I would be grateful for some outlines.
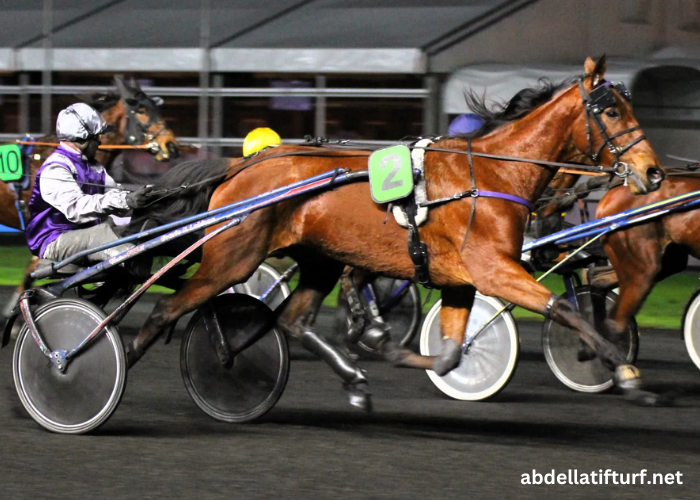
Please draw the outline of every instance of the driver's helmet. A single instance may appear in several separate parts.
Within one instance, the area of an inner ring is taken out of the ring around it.
[[[266,127],[260,127],[262,128],[257,128],[252,131],[245,137],[243,145],[243,155],[248,156],[271,146],[281,145],[281,137],[273,130]]]
[[[82,142],[106,132],[107,125],[103,117],[92,107],[84,103],[76,103],[61,111],[58,116],[56,124],[56,132],[59,140],[63,141]]]

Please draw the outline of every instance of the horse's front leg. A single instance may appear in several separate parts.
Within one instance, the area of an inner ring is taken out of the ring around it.
[[[436,374],[443,376],[458,366],[462,357],[462,347],[470,314],[474,301],[476,290],[473,286],[465,286],[456,288],[446,288],[441,291],[442,304],[440,312],[440,324],[443,337],[440,353],[434,358],[432,369]]]
[[[497,296],[527,309],[541,314],[570,329],[595,352],[604,364],[614,371],[617,385],[634,401],[644,404],[659,404],[658,396],[641,390],[641,376],[638,370],[628,362],[624,355],[609,341],[597,332],[566,299],[558,297],[537,281],[517,262],[511,256],[492,254],[492,266],[484,266],[474,263],[469,269],[478,290],[486,295]],[[492,273],[491,268],[499,270]]]

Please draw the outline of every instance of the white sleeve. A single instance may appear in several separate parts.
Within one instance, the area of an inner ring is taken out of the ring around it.
[[[104,176],[105,174],[105,183],[106,191],[109,191],[114,189],[114,188],[118,189],[122,189],[122,188],[121,184],[119,184],[107,173],[105,168]]]
[[[114,189],[109,189],[103,194],[88,195],[82,192],[70,171],[64,166],[57,164],[46,166],[40,177],[40,192],[43,199],[66,216],[69,221],[80,224],[98,220],[105,215],[126,210],[130,207],[126,203],[126,192]],[[117,185],[110,177],[111,183]]]

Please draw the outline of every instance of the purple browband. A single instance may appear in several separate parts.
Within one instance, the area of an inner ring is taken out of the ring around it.
[[[481,190],[476,189],[473,195],[475,197],[485,197],[502,199],[517,203],[527,207],[529,210],[533,210],[533,204],[529,201],[521,197],[514,195],[504,193]]]

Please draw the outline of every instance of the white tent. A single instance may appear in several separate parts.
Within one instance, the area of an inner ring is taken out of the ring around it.
[[[450,114],[469,113],[464,96],[465,92],[471,89],[479,95],[486,95],[487,100],[495,103],[506,102],[521,89],[536,86],[541,77],[557,82],[582,73],[583,69],[581,65],[531,65],[525,66],[485,63],[466,67],[453,73],[446,82],[443,89],[443,112]],[[671,66],[684,67],[700,70],[700,46],[697,50],[675,47],[670,47],[657,52],[645,59],[608,59],[606,77],[609,81],[622,81],[631,91],[638,75],[643,71],[650,68]]]

